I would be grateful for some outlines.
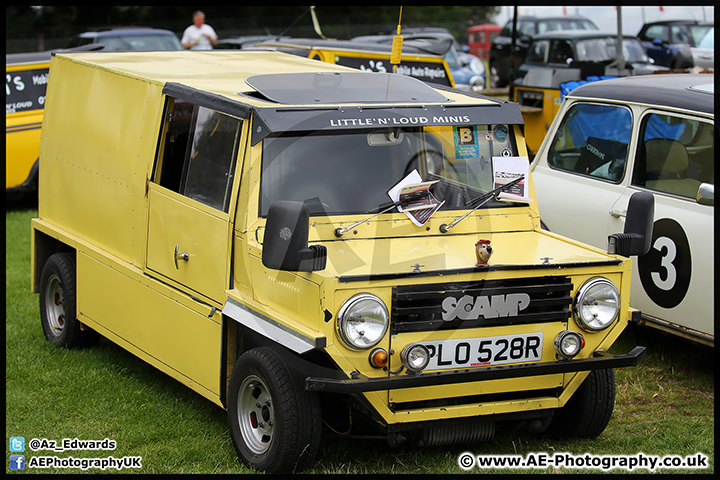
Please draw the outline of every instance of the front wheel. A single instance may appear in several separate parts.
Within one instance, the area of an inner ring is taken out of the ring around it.
[[[43,330],[47,340],[59,347],[71,348],[89,346],[97,342],[98,334],[94,331],[89,329],[83,330],[81,324],[76,317],[76,277],[75,266],[71,255],[67,253],[57,253],[50,256],[44,265],[41,275],[39,294],[40,311]]]
[[[258,347],[245,352],[237,361],[230,379],[228,395],[228,423],[235,448],[243,463],[258,470],[270,473],[281,473],[300,472],[313,464],[320,443],[321,421],[320,406],[317,394],[305,390],[300,375],[293,372],[291,355],[269,347]]]
[[[608,424],[614,408],[615,388],[614,371],[610,369],[592,370],[586,379],[564,407],[556,410],[546,434],[554,438],[594,438],[601,434]]]

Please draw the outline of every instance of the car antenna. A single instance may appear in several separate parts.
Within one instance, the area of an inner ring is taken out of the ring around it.
[[[303,16],[313,9],[315,8],[311,6],[301,14],[283,31],[276,37],[276,40],[278,40],[288,32]]]
[[[403,38],[400,34],[401,28],[402,6],[400,6],[400,10],[398,23],[397,28],[397,34],[393,38],[391,53],[390,62],[393,66],[393,73],[397,73],[397,65],[401,63],[401,55]]]
[[[391,51],[390,62],[393,66],[393,73],[397,73],[398,66],[401,62],[402,53],[402,44],[403,38],[400,34],[401,28],[402,6],[400,6],[399,18],[397,28],[397,34],[393,37],[393,41]],[[386,101],[389,96],[390,82],[390,78],[388,75],[388,83],[386,91]]]

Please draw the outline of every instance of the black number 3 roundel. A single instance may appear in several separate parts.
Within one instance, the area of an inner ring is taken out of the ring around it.
[[[689,243],[686,235],[680,224],[672,219],[665,218],[658,220],[654,223],[651,249],[647,254],[638,258],[638,266],[639,274],[643,288],[653,302],[664,308],[673,308],[682,302],[688,290],[691,276],[691,256]]]

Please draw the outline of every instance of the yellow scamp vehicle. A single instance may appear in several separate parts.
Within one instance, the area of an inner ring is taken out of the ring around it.
[[[278,51],[306,57],[312,59],[371,72],[386,73],[393,72],[392,57],[392,48],[391,44],[361,41],[290,38],[283,38],[276,40],[267,40],[246,48],[253,50]],[[428,83],[452,87],[456,87],[448,64],[443,55],[452,47],[452,41],[436,42],[421,46],[410,38],[403,46],[400,55],[401,60],[396,73],[413,77]]]
[[[38,151],[46,92],[49,66],[51,56],[49,52],[17,54],[6,54],[6,197],[20,197],[27,192],[35,191],[37,183]]]
[[[644,346],[619,356],[606,353],[635,312],[628,306],[632,255],[648,250],[653,196],[633,197],[624,232],[610,237],[611,254],[542,230],[522,134],[522,119],[517,104],[426,84],[408,76],[364,72],[277,52],[188,52],[63,54],[53,56],[41,144],[38,218],[32,220],[32,287],[39,295],[43,330],[48,341],[63,347],[87,345],[101,334],[226,409],[233,443],[243,463],[267,472],[300,471],[314,464],[323,422],[334,432],[384,435],[390,444],[434,445],[473,442],[491,438],[498,421],[525,421],[536,431],[578,437],[597,437],[609,422],[614,400],[613,368],[637,364],[645,356]]]

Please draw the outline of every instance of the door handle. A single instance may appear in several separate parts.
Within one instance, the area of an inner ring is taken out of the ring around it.
[[[610,210],[609,214],[615,218],[626,217],[627,210],[623,211],[612,209],[614,210]]]
[[[175,268],[178,269],[178,258],[185,261],[189,261],[189,254],[185,252],[178,254],[179,246],[179,244],[176,244],[174,252],[174,260]]]

